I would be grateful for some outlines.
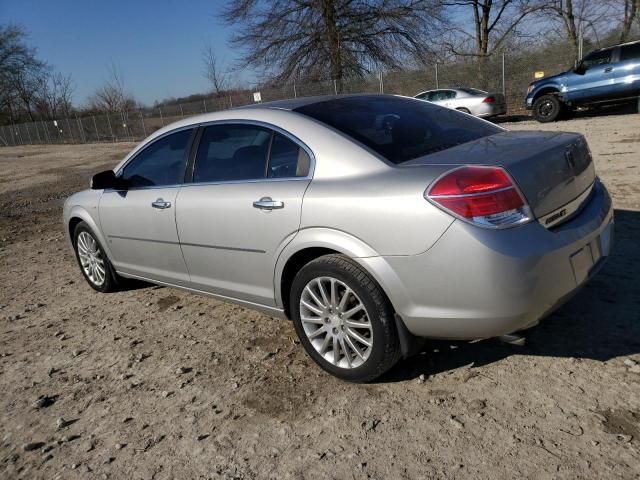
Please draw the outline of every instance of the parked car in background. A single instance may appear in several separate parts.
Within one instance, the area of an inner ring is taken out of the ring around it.
[[[640,108],[640,40],[593,51],[586,56],[571,70],[535,81],[529,85],[526,98],[526,108],[532,110],[532,116],[540,122],[551,122],[570,114],[576,107],[590,107],[630,101],[638,102]]]
[[[580,134],[555,132],[512,132],[466,114],[406,97],[383,95],[356,95],[291,99],[207,114],[178,121],[150,135],[113,169],[94,175],[91,189],[71,195],[64,204],[64,228],[86,281],[99,292],[115,291],[125,277],[193,291],[291,320],[305,350],[324,370],[349,381],[372,381],[413,351],[421,338],[480,339],[514,332],[533,326],[564,302],[599,270],[610,252],[613,212],[608,192],[598,179],[587,143]]]
[[[487,118],[506,114],[506,103],[503,95],[498,93],[491,93],[472,88],[460,88],[440,89],[427,91],[417,94],[414,98],[424,100],[482,118]]]

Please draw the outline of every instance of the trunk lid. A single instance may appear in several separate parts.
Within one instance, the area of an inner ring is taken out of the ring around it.
[[[590,152],[584,137],[578,133],[554,132],[505,131],[424,156],[402,164],[402,166],[435,165],[482,165],[501,166],[511,175],[537,218],[548,215],[578,198],[592,185],[595,179],[595,170]]]

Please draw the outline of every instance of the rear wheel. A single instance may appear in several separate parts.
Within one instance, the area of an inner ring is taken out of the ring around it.
[[[359,265],[342,255],[326,255],[307,264],[296,274],[291,291],[291,312],[297,334],[306,351],[321,368],[342,379],[354,382],[365,382],[373,380],[389,370],[400,359],[400,346],[391,305],[378,285]]]
[[[84,277],[89,284],[94,290],[105,293],[117,290],[118,284],[117,277],[113,268],[102,247],[89,227],[85,222],[81,222],[75,227],[73,239],[73,242],[77,260]]]
[[[563,105],[558,97],[552,94],[546,94],[548,95],[543,95],[534,101],[532,109],[532,116],[538,121],[544,123],[552,122],[558,120],[563,110]]]

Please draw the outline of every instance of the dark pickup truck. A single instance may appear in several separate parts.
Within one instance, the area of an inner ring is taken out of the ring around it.
[[[552,122],[571,112],[578,107],[586,107],[631,101],[637,101],[640,109],[640,40],[597,50],[590,53],[585,57],[571,70],[532,82],[528,89],[526,100],[526,108],[532,110],[533,117],[540,122]]]

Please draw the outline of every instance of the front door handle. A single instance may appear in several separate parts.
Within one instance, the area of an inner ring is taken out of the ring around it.
[[[281,209],[284,208],[284,202],[280,201],[275,201],[270,197],[264,197],[259,200],[253,202],[253,207],[258,209],[267,210]]]
[[[166,209],[171,207],[171,202],[164,201],[162,198],[160,198],[150,204],[152,207],[158,209]]]
[[[610,73],[612,71],[612,67],[608,67],[604,69],[605,74],[606,73]]]

